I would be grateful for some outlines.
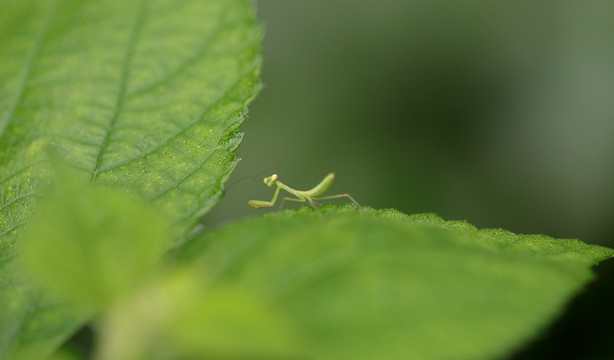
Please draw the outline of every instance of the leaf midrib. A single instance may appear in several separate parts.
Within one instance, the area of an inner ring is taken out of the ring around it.
[[[128,84],[132,65],[133,56],[147,16],[148,10],[149,0],[142,0],[139,6],[129,40],[127,44],[123,62],[118,94],[112,116],[106,129],[104,138],[101,144],[96,158],[96,162],[91,177],[91,182],[94,183],[101,167],[104,155],[109,146],[112,134],[115,128],[116,123],[122,111],[125,100],[126,89]]]

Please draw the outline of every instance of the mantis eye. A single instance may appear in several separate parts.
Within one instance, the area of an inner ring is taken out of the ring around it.
[[[274,181],[276,181],[278,177],[277,174],[276,174],[271,175],[271,176],[264,179],[264,183],[268,186],[271,187],[273,185]]]

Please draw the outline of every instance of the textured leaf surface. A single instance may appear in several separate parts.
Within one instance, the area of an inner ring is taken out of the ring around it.
[[[35,339],[57,342],[67,335],[66,329],[47,329],[45,323],[55,316],[54,308],[29,290],[14,273],[13,257],[21,234],[25,229],[40,198],[42,185],[47,181],[49,164],[46,155],[50,146],[91,182],[122,188],[150,202],[166,214],[181,236],[192,229],[200,216],[213,206],[220,196],[223,182],[235,166],[236,158],[232,153],[242,138],[237,128],[244,118],[245,107],[259,89],[260,50],[261,31],[253,16],[251,3],[246,0],[153,0],[131,1],[109,0],[97,1],[63,0],[14,1],[2,0],[0,18],[0,269],[0,358],[7,358]]]
[[[229,284],[266,299],[287,317],[302,341],[299,358],[330,359],[496,359],[532,337],[550,321],[570,298],[592,277],[591,266],[614,255],[611,249],[587,245],[577,240],[557,240],[546,236],[518,235],[499,229],[479,230],[464,222],[446,222],[433,215],[408,216],[394,211],[368,211],[364,214],[351,208],[326,207],[315,210],[304,208],[232,224],[209,233],[188,244],[177,256],[183,261],[190,260],[202,267],[202,272],[222,286]]]

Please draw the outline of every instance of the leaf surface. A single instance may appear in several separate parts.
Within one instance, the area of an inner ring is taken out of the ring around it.
[[[501,357],[531,338],[559,313],[565,303],[592,278],[591,266],[614,255],[612,249],[587,245],[577,240],[558,240],[546,236],[518,235],[499,229],[479,230],[464,222],[446,222],[431,214],[408,216],[391,210],[359,212],[353,208],[326,207],[313,210],[306,207],[296,211],[287,211],[229,225],[203,235],[190,243],[177,254],[178,259],[196,264],[219,286],[231,285],[267,300],[292,323],[302,343],[299,358],[330,359],[491,359]]]
[[[98,331],[100,335],[97,357],[102,360],[165,359],[290,359],[296,349],[292,329],[276,311],[274,307],[250,293],[229,287],[210,288],[205,278],[191,267],[167,269],[151,286],[145,287],[133,298],[115,307],[106,314]]]
[[[247,105],[259,89],[261,27],[254,19],[252,4],[246,0],[142,0],[136,1],[104,0],[100,1],[58,0],[15,1],[1,0],[0,27],[0,179],[0,358],[18,358],[21,350],[41,340],[50,348],[69,335],[69,327],[50,329],[56,308],[37,295],[16,273],[13,258],[19,246],[19,239],[30,221],[49,178],[48,152],[52,149],[78,172],[77,177],[123,189],[153,204],[173,223],[179,242],[197,225],[199,218],[220,199],[223,183],[236,164],[237,158],[232,152],[242,140],[238,128],[244,118]]]

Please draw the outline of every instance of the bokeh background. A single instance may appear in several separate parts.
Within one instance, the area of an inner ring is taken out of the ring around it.
[[[463,219],[479,227],[500,227],[519,233],[540,233],[562,238],[579,238],[588,243],[614,246],[614,4],[609,0],[492,1],[488,0],[331,0],[285,1],[257,0],[259,18],[265,23],[263,90],[250,108],[250,115],[244,126],[245,138],[238,152],[242,159],[228,184],[248,176],[278,173],[282,181],[297,188],[310,188],[332,170],[338,175],[330,194],[348,192],[361,203],[376,208],[395,208],[407,213],[436,212],[445,219]],[[614,310],[614,261],[608,261],[596,268],[597,280],[571,302],[563,315],[538,338],[508,359],[614,359]],[[269,200],[273,192],[261,182],[262,176],[238,182],[228,189],[225,199],[204,220],[212,227],[263,213],[246,205],[249,199]]]

